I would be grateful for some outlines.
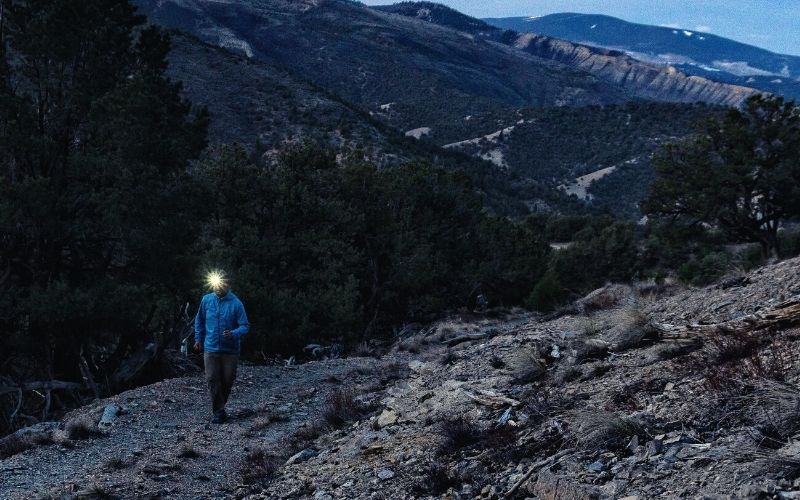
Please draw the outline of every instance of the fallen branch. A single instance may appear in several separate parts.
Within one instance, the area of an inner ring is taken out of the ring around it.
[[[516,492],[523,484],[529,480],[534,473],[546,466],[552,466],[575,449],[570,448],[561,451],[556,454],[549,457],[548,458],[536,463],[504,494],[504,498],[508,498]]]
[[[744,333],[772,328],[785,328],[800,324],[800,296],[796,296],[766,311],[759,312],[729,321],[712,324],[694,324],[677,326],[668,324],[655,323],[651,325],[658,330],[661,338],[668,341],[681,342],[700,340],[703,334],[721,334]]]
[[[22,392],[37,390],[49,391],[56,390],[79,390],[85,388],[84,384],[78,383],[55,380],[49,381],[38,381],[23,383],[16,385],[10,385],[0,386],[0,396],[10,393],[23,391]]]
[[[466,342],[485,339],[489,337],[489,333],[483,333],[479,334],[470,334],[457,337],[442,342],[445,346],[451,347]]]
[[[515,408],[521,406],[522,403],[518,401],[492,391],[479,389],[474,393],[464,390],[465,395],[479,404],[496,409],[501,409],[508,406]]]

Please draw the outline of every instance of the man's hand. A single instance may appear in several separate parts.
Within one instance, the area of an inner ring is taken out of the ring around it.
[[[200,342],[195,342],[194,346],[194,350],[198,352],[202,350],[202,347]]]
[[[224,330],[223,332],[223,336],[227,339],[233,338],[232,337],[232,332],[229,330]]]

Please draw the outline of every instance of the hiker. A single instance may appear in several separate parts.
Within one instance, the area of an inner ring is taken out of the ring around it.
[[[240,340],[249,330],[250,326],[243,304],[231,290],[223,274],[216,272],[209,275],[208,284],[213,291],[202,298],[195,320],[195,351],[204,351],[205,376],[211,399],[213,412],[212,423],[223,423],[227,417],[225,406],[235,379],[240,349]]]

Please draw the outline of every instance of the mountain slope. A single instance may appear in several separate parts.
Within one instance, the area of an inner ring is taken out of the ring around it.
[[[188,32],[212,44],[228,48],[259,60],[284,66],[295,74],[360,106],[379,112],[381,105],[392,105],[391,122],[404,130],[428,126],[433,121],[450,118],[452,114],[508,106],[537,106],[558,103],[576,105],[618,102],[628,98],[623,90],[559,64],[522,53],[510,47],[418,20],[376,11],[355,3],[339,0],[302,1],[260,0],[245,3],[202,0],[136,0],[140,10],[154,22]]]
[[[533,18],[523,17],[485,19],[491,26],[522,32],[530,32],[574,42],[623,51],[639,60],[659,65],[673,65],[690,74],[703,76],[716,81],[746,85],[794,97],[800,96],[800,57],[778,54],[756,47],[708,33],[631,23],[610,16],[572,13],[563,13]]]
[[[242,366],[229,405],[233,418],[224,425],[210,426],[204,383],[200,376],[167,380],[91,404],[38,431],[31,430],[32,448],[0,461],[0,497],[10,499],[38,497],[207,498],[287,499],[454,498],[498,498],[517,485],[519,491],[504,498],[796,498],[800,484],[786,478],[795,475],[800,454],[795,437],[800,429],[800,386],[797,302],[790,319],[759,331],[748,331],[749,320],[770,316],[784,300],[799,300],[800,258],[774,264],[705,288],[609,286],[591,294],[554,319],[519,311],[503,315],[462,315],[424,326],[410,326],[381,359],[359,357],[315,362],[293,367]],[[124,409],[111,427],[76,440],[66,439],[65,423],[85,420],[91,430],[109,402]],[[654,334],[653,330],[691,326],[681,337]],[[711,324],[738,325],[739,330],[711,332]]]
[[[592,74],[596,67],[577,64],[556,54],[540,50],[540,44],[515,47],[516,37],[504,38],[503,31],[489,29],[480,21],[452,13],[440,17],[438,9],[428,9],[424,3],[411,16],[405,3],[394,9],[372,9],[357,3],[340,0],[299,1],[259,0],[245,3],[204,0],[137,0],[136,5],[155,22],[189,32],[210,43],[240,52],[255,59],[281,65],[303,78],[373,112],[380,118],[404,130],[435,127],[439,124],[471,113],[518,107],[564,105],[571,106],[616,103],[636,98],[651,98],[684,102],[702,100],[720,104],[738,104],[750,93],[749,89],[718,84],[699,79],[688,84],[677,74],[655,71],[658,76],[629,82],[603,73]]]
[[[653,177],[650,159],[653,152],[666,142],[700,132],[703,124],[708,118],[722,109],[698,104],[636,102],[622,105],[576,108],[522,109],[511,115],[474,115],[454,125],[448,136],[469,136],[468,140],[455,141],[444,146],[491,161],[517,175],[575,195],[593,210],[608,211],[623,217],[640,217],[638,204],[645,195]]]
[[[288,143],[310,141],[329,145],[344,153],[358,149],[365,155],[379,164],[410,158],[413,154],[397,142],[397,133],[380,124],[361,111],[305,81],[298,79],[283,69],[240,56],[180,33],[173,33],[168,72],[171,78],[182,81],[185,95],[196,105],[206,105],[211,113],[210,137],[212,142],[227,143],[237,142],[251,148],[258,142],[264,151],[276,150]]]

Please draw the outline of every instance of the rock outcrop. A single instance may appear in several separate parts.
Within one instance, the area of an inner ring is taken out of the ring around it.
[[[554,60],[579,70],[585,71],[604,81],[613,83],[620,86],[633,96],[651,100],[675,102],[694,102],[698,101],[727,106],[739,106],[749,97],[758,92],[752,88],[715,82],[702,77],[690,76],[671,66],[657,66],[641,62],[628,56],[621,52],[592,47],[533,33],[523,33],[515,40],[514,47],[542,58]]]

